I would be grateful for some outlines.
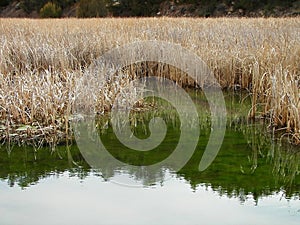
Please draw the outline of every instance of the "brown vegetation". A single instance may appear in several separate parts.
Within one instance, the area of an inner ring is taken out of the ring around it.
[[[0,19],[0,139],[10,139],[18,128],[27,138],[33,132],[46,135],[45,130],[50,129],[49,133],[58,133],[62,135],[69,131],[68,124],[68,118],[71,114],[75,96],[74,89],[76,81],[92,61],[111,48],[138,40],[161,40],[179,44],[197,54],[204,60],[214,73],[223,88],[237,88],[248,89],[252,94],[253,103],[249,113],[249,118],[264,117],[270,118],[272,129],[280,129],[291,135],[295,143],[300,144],[300,49],[299,30],[300,18],[240,19],[218,18],[220,19],[147,18],[149,19],[89,19],[81,20],[75,19],[51,20]],[[98,110],[109,110],[110,106],[106,99],[102,97],[103,101],[99,101]],[[114,95],[110,89],[106,94]],[[29,126],[25,129],[20,129],[25,125]]]

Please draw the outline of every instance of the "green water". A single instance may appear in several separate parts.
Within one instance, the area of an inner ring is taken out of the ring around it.
[[[210,166],[203,172],[198,171],[198,167],[211,131],[207,106],[201,93],[192,92],[191,95],[199,110],[201,131],[197,148],[188,163],[180,171],[174,171],[172,167],[164,167],[154,173],[143,167],[163,160],[172,153],[180,135],[180,122],[172,109],[156,110],[156,115],[162,116],[167,122],[168,131],[166,137],[159,147],[150,152],[139,152],[126,148],[119,142],[106,118],[100,119],[99,130],[102,141],[110,153],[117,159],[128,164],[138,166],[136,170],[131,167],[121,167],[104,161],[99,168],[90,168],[75,143],[65,146],[57,146],[55,150],[47,147],[38,149],[28,146],[11,146],[3,145],[0,149],[0,224],[300,224],[300,177],[299,173],[300,157],[300,149],[284,143],[280,144],[271,140],[274,138],[263,123],[250,123],[245,119],[250,105],[249,99],[243,94],[226,94],[228,118],[226,133],[220,152]],[[133,132],[138,138],[146,138],[150,135],[147,124],[153,115],[149,112],[132,114]]]

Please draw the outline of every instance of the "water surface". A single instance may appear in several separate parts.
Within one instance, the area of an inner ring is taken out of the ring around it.
[[[228,119],[227,129],[223,144],[217,157],[207,170],[199,172],[198,167],[210,133],[208,114],[201,110],[205,104],[200,94],[191,95],[199,107],[201,126],[201,134],[197,148],[193,156],[181,170],[176,172],[170,167],[164,167],[158,172],[115,166],[109,163],[103,165],[99,168],[93,169],[88,165],[75,144],[66,146],[57,146],[55,151],[47,147],[39,149],[28,146],[11,146],[3,145],[0,150],[0,224],[250,224],[300,224],[300,178],[299,173],[300,155],[299,148],[274,142],[265,125],[259,123],[249,124],[245,118],[250,103],[245,100],[241,103],[245,96],[239,95],[227,95]],[[102,121],[101,138],[106,147],[114,157],[129,164],[143,166],[162,160],[172,152],[180,133],[178,118],[169,112],[162,115],[168,123],[168,133],[161,146],[151,152],[138,153],[127,149],[117,140],[109,123]],[[147,122],[150,116],[146,113],[138,113],[134,134],[141,138],[147,137]]]

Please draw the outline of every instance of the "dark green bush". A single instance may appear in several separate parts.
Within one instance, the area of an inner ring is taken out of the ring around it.
[[[4,7],[8,5],[9,4],[9,0],[0,0],[0,7]]]
[[[80,17],[103,17],[107,16],[108,12],[107,7],[106,9],[106,4],[105,0],[80,0],[79,3],[79,5],[77,11],[77,16]]]
[[[62,13],[62,9],[54,3],[50,2],[47,3],[41,8],[40,13],[40,17],[45,18],[57,18],[61,17]]]

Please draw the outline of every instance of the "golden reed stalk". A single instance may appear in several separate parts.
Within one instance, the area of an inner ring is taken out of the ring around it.
[[[300,145],[300,17],[296,18],[260,18],[254,19],[238,18],[198,19],[192,18],[171,18],[113,19],[109,18],[101,19],[69,19],[47,20],[13,19],[0,19],[0,128],[7,130],[20,124],[30,125],[37,123],[41,127],[65,127],[74,102],[74,89],[76,80],[92,61],[111,48],[135,41],[142,40],[161,40],[179,44],[197,54],[208,64],[223,88],[237,88],[248,89],[252,94],[252,107],[248,116],[252,118],[264,116],[271,118],[272,128],[284,130],[293,136],[293,142]],[[193,81],[186,76],[182,77],[180,71],[167,65],[162,65],[149,62],[133,65],[127,70],[132,74],[137,70],[142,71],[146,67],[156,75],[169,77],[184,86],[193,86]],[[120,80],[107,86],[99,98],[97,109],[101,111],[108,111],[119,86],[125,82]]]

